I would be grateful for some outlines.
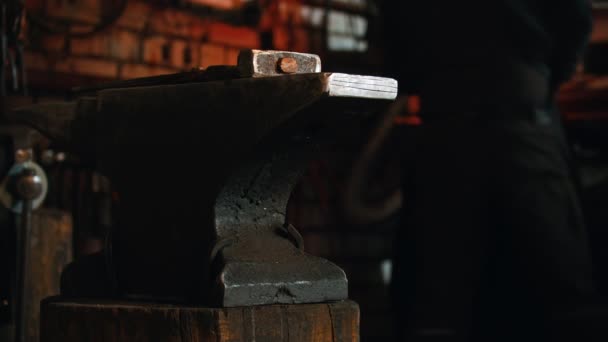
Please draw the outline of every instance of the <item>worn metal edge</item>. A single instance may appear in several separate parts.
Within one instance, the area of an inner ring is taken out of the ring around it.
[[[325,92],[331,97],[347,97],[392,100],[396,99],[398,92],[398,83],[395,79],[382,77],[358,75],[354,75],[339,73],[332,73],[327,76]]]

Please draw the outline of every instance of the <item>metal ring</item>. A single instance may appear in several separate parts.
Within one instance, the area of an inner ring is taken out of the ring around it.
[[[213,247],[210,254],[210,260],[212,264],[215,259],[216,259],[218,253],[225,248],[229,246],[234,244],[236,242],[236,238],[224,238],[226,239],[221,239],[216,242]]]
[[[303,238],[299,232],[293,225],[289,224],[285,227],[289,235],[296,246],[300,251],[304,251],[304,242]]]
[[[4,182],[0,188],[0,203],[15,213],[20,214],[22,210],[23,200],[19,198],[6,187],[10,187],[10,182],[17,177],[19,177],[24,169],[29,169],[33,170],[41,182],[42,191],[36,198],[32,200],[32,209],[36,209],[41,206],[45,199],[48,189],[48,182],[46,174],[42,168],[36,163],[32,161],[27,161],[23,163],[14,164],[10,169]]]

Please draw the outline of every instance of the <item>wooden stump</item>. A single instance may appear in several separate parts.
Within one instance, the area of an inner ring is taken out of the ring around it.
[[[26,342],[39,342],[39,317],[40,301],[47,297],[59,294],[61,270],[72,260],[72,222],[70,214],[59,210],[43,208],[32,212],[32,227],[27,259],[27,264],[25,268],[26,276],[24,309],[25,313],[25,320],[24,325]],[[14,324],[4,327],[0,327],[0,341],[13,341]]]
[[[49,209],[41,209],[33,212],[32,219],[32,227],[27,269],[26,300],[24,304],[27,319],[25,323],[26,333],[26,341],[39,342],[39,316],[40,302],[47,297],[59,294],[60,279],[62,270],[72,259],[72,222],[70,214],[59,210]]]
[[[234,342],[241,341],[288,342],[359,342],[359,309],[357,304],[351,301],[317,304],[283,305],[222,308],[186,307],[162,304],[119,302],[69,301],[59,298],[50,298],[41,304],[41,342],[74,342],[78,341],[99,342],[104,341],[121,342],[152,341],[175,342]]]

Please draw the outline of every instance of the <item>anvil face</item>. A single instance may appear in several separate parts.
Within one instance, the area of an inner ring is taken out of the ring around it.
[[[94,152],[95,167],[113,180],[120,196],[118,225],[111,237],[112,244],[106,252],[121,296],[207,303],[219,306],[243,306],[263,304],[320,302],[347,298],[347,280],[343,271],[332,263],[305,253],[297,230],[285,222],[285,213],[290,194],[309,161],[323,144],[354,123],[382,109],[397,93],[397,81],[384,78],[314,72],[270,77],[253,77],[203,82],[101,90],[93,96],[83,97],[75,104],[24,109],[19,113],[21,120],[42,128],[48,134],[64,141],[82,154]],[[71,115],[56,115],[58,111],[72,111]],[[57,117],[67,118],[68,122],[57,123]]]

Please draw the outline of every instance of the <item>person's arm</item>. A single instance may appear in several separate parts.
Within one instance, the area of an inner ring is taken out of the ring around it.
[[[415,93],[420,86],[421,70],[419,54],[420,53],[419,42],[421,34],[419,25],[414,15],[419,14],[418,6],[415,2],[406,0],[392,1],[394,0],[381,0],[382,36],[382,41],[384,57],[384,75],[399,80],[399,93]]]
[[[576,67],[583,55],[588,43],[592,29],[593,20],[592,15],[591,4],[589,0],[551,0],[552,11],[550,19],[555,39],[553,52],[549,63],[552,73],[552,84],[556,89],[562,83],[571,78],[575,71]]]

